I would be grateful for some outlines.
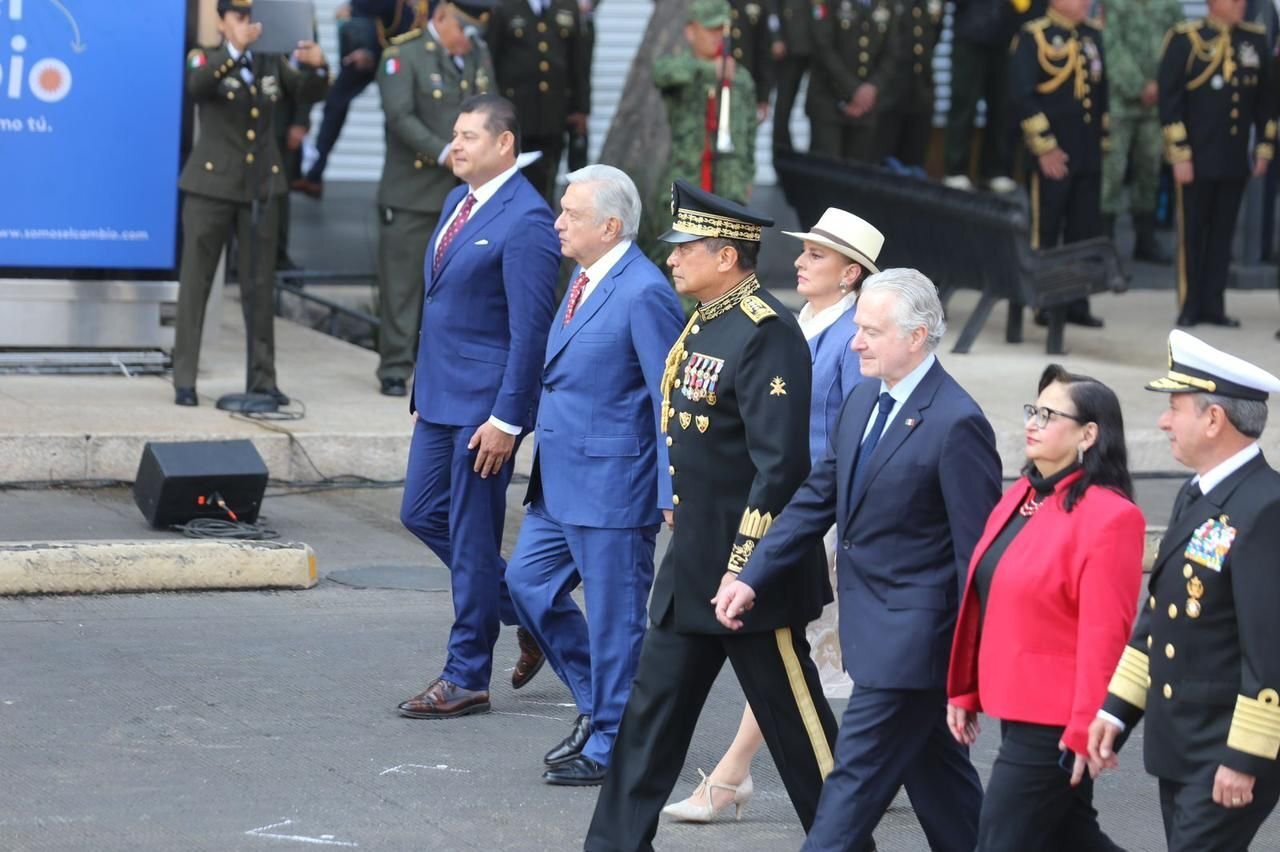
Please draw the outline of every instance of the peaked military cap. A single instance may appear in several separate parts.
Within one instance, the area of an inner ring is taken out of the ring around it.
[[[218,0],[217,7],[217,12],[220,17],[229,11],[238,11],[248,14],[252,14],[253,0]]]
[[[428,7],[428,18],[434,15],[437,8],[443,3],[449,3],[464,17],[475,23],[486,23],[492,9],[498,5],[496,0],[430,0]]]
[[[763,228],[774,225],[774,221],[739,204],[696,187],[683,180],[676,180],[672,187],[672,213],[674,220],[671,230],[662,235],[661,240],[670,243],[685,243],[707,238],[721,238],[760,242]]]
[[[1280,392],[1280,378],[1247,361],[1219,350],[1182,330],[1172,330],[1168,338],[1169,364],[1167,373],[1145,385],[1148,390],[1171,393],[1201,392],[1248,400],[1266,401],[1270,392]]]

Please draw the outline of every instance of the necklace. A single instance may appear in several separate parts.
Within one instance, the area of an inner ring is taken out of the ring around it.
[[[1034,515],[1043,503],[1045,499],[1036,500],[1033,493],[1019,509],[1020,515],[1028,518]]]

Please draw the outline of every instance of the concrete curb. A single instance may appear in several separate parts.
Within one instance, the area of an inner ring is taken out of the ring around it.
[[[129,592],[235,589],[307,589],[317,584],[316,556],[309,545],[298,543],[184,540],[175,542],[129,541],[41,542],[11,542],[0,544],[0,595]]]

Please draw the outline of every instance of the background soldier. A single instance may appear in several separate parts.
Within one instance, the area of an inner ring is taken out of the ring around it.
[[[805,110],[811,121],[810,153],[848,161],[868,161],[873,155],[873,129],[881,111],[881,102],[891,100],[895,69],[912,55],[907,41],[910,30],[903,26],[892,0],[871,0],[865,3],[854,0],[823,0],[814,7],[814,66],[811,72]]]
[[[255,55],[250,48],[263,29],[251,20],[252,0],[219,0],[217,8],[224,44],[213,50],[195,49],[188,54],[187,92],[198,108],[200,132],[181,174],[183,243],[173,362],[176,405],[193,406],[199,404],[195,391],[203,323],[212,280],[232,227],[239,245],[239,279],[250,363],[246,391],[271,394],[281,406],[290,401],[277,387],[274,363],[274,274],[279,206],[273,199],[288,192],[280,150],[273,131],[276,110],[283,94],[311,104],[323,97],[328,81],[323,52],[314,42],[302,41],[293,55],[302,69],[294,68],[284,55]]]
[[[654,583],[647,633],[611,761],[586,840],[587,850],[649,850],[661,809],[677,779],[706,696],[728,657],[758,719],[771,720],[761,726],[801,823],[807,829],[814,817],[823,777],[829,769],[836,725],[809,653],[804,627],[832,597],[820,544],[799,558],[797,569],[770,597],[744,616],[744,627],[733,633],[718,622],[710,602],[719,588],[732,580],[809,470],[808,439],[811,357],[794,316],[757,282],[754,270],[762,229],[773,222],[751,211],[680,181],[675,185],[675,223],[664,239],[674,244],[668,261],[679,292],[699,300],[698,308],[669,354],[663,380],[662,420],[672,473],[673,539]]]
[[[770,11],[764,0],[730,0],[731,12],[730,38],[732,55],[737,63],[750,73],[755,87],[756,97],[757,121],[762,123],[767,116],[770,96],[773,89],[775,69],[771,51],[772,37],[770,29]]]
[[[1157,104],[1158,91],[1156,79],[1163,36],[1178,23],[1182,15],[1179,0],[1107,0],[1105,8],[1106,24],[1103,35],[1108,61],[1107,73],[1110,105],[1110,131],[1111,147],[1104,159],[1101,207],[1103,216],[1103,232],[1114,240],[1114,224],[1121,207],[1126,170],[1130,174],[1132,183],[1129,195],[1129,205],[1135,233],[1134,259],[1167,264],[1172,258],[1160,245],[1155,235],[1155,215],[1162,151]]]
[[[522,133],[521,151],[541,151],[541,159],[524,168],[524,174],[551,205],[556,203],[555,183],[568,131],[585,134],[591,101],[589,43],[584,34],[578,0],[501,0],[488,23],[485,37],[494,60],[500,92],[515,104]]]
[[[1177,461],[1196,472],[1178,495],[1149,580],[1149,598],[1142,604],[1131,639],[1116,668],[1103,709],[1089,729],[1091,772],[1116,765],[1113,748],[1118,734],[1132,729],[1145,715],[1144,764],[1157,779],[1169,852],[1245,850],[1280,798],[1280,656],[1275,652],[1280,645],[1280,573],[1276,569],[1280,540],[1280,475],[1264,460],[1257,443],[1266,424],[1268,395],[1280,391],[1280,378],[1176,329],[1169,336],[1169,372],[1146,387],[1172,396],[1159,422]]]
[[[774,105],[773,146],[775,150],[792,150],[793,146],[789,126],[791,112],[803,77],[809,68],[812,51],[812,21],[815,8],[811,0],[780,0],[777,27],[770,20],[772,39],[770,50],[774,63],[777,93]]]
[[[941,32],[944,5],[942,0],[911,0],[903,3],[898,13],[902,26],[908,30],[905,39],[909,56],[894,66],[895,80],[890,86],[891,95],[886,98],[876,125],[872,159],[875,163],[892,156],[905,166],[923,167],[933,128],[934,93],[933,60],[934,50]]]
[[[1159,107],[1167,158],[1172,165],[1177,203],[1178,248],[1177,271],[1179,326],[1189,327],[1201,322],[1238,328],[1239,321],[1225,314],[1225,289],[1229,272],[1231,244],[1243,192],[1250,173],[1248,146],[1251,126],[1256,129],[1258,142],[1252,172],[1262,176],[1274,154],[1276,124],[1269,85],[1270,55],[1261,26],[1243,22],[1245,0],[1209,0],[1207,18],[1181,23],[1167,35],[1158,73]]]
[[[446,197],[457,183],[449,161],[452,132],[462,100],[490,89],[494,69],[483,41],[472,39],[463,28],[487,10],[487,0],[435,0],[426,31],[414,30],[394,40],[384,53],[377,73],[385,118],[386,153],[378,194],[380,213],[378,260],[380,333],[378,374],[382,394],[403,397],[415,362],[424,288],[424,258]]]
[[[1107,137],[1108,96],[1100,29],[1086,18],[1089,0],[1052,0],[1047,16],[1025,24],[1015,43],[1010,70],[1010,97],[1015,117],[1020,121],[1026,145],[1037,161],[1029,179],[1032,221],[1031,232],[1032,248],[1049,248],[1097,236],[1101,233],[1100,200],[1102,159]],[[1066,321],[1089,327],[1101,327],[1104,322],[1091,314],[1087,297],[1074,301],[1067,307]]]

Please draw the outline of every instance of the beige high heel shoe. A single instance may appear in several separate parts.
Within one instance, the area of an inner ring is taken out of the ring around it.
[[[687,800],[670,804],[663,809],[662,813],[677,821],[700,823],[711,823],[720,811],[724,810],[732,803],[735,807],[735,819],[741,820],[742,814],[754,791],[753,781],[749,773],[743,782],[737,786],[711,782],[706,774],[699,768],[701,782]],[[715,788],[733,793],[733,798],[716,808],[712,792]]]

